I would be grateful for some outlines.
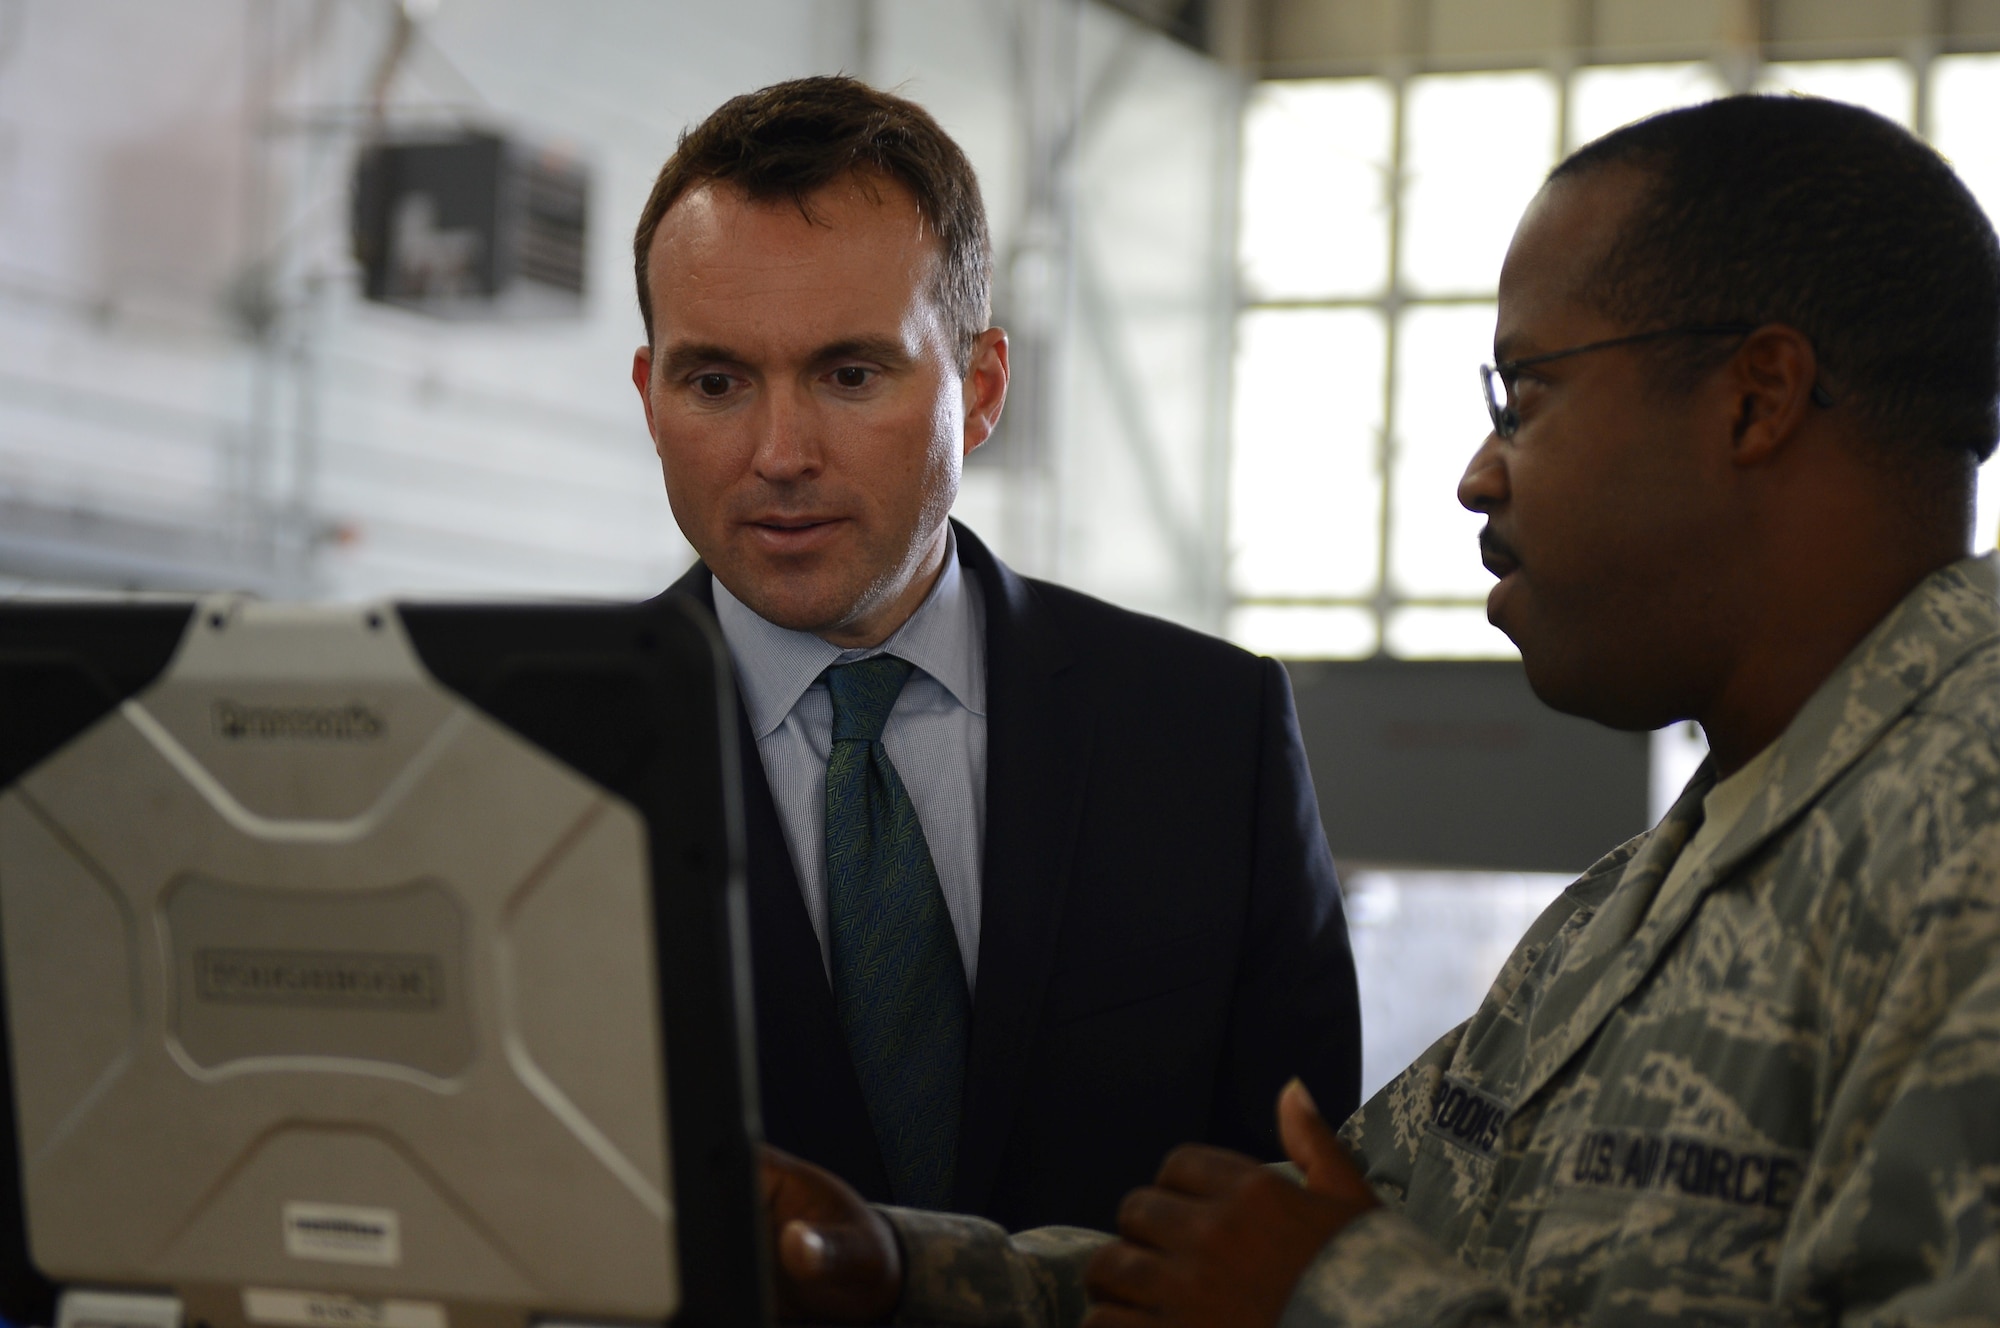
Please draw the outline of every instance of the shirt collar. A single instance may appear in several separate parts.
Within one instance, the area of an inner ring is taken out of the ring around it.
[[[753,735],[760,740],[778,727],[828,666],[886,653],[907,660],[944,686],[960,704],[975,715],[985,715],[984,614],[976,585],[961,570],[954,533],[947,526],[947,550],[937,581],[912,616],[883,643],[867,649],[843,650],[810,633],[784,628],[762,618],[735,596],[719,579],[713,581],[716,616],[732,657]]]

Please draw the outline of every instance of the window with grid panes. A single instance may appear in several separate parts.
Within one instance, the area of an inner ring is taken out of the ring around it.
[[[1246,647],[1287,658],[1513,656],[1513,645],[1484,619],[1489,578],[1474,542],[1481,519],[1457,506],[1455,481],[1488,428],[1474,370],[1491,356],[1495,281],[1517,218],[1561,153],[1646,114],[1720,95],[1727,89],[1714,65],[1683,63],[1416,76],[1273,81],[1258,85],[1246,108],[1239,236],[1240,296],[1234,382],[1230,516],[1231,636]],[[1850,100],[1927,133],[1995,217],[2000,210],[2000,55],[1949,55],[1919,66],[1900,58],[1773,63],[1758,70],[1756,88]],[[1983,548],[2000,538],[2000,471],[1982,470],[1976,535]]]

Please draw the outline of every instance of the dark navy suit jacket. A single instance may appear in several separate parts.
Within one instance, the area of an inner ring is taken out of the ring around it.
[[[1014,573],[958,526],[958,557],[984,596],[987,647],[987,775],[981,940],[951,1209],[988,1216],[1012,1229],[1058,1222],[1110,1229],[1123,1194],[1152,1179],[1165,1154],[1180,1142],[1204,1141],[1276,1159],[1275,1095],[1298,1074],[1335,1124],[1357,1105],[1360,1055],[1359,1002],[1338,889],[1283,667],[1215,639]],[[887,1180],[844,1043],[817,943],[746,718],[742,738],[749,909],[763,1123],[769,1142],[840,1174],[870,1200],[888,1200]],[[669,590],[714,606],[710,574],[699,564]]]

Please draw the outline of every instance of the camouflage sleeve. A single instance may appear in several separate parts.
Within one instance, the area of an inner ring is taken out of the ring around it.
[[[1983,834],[1945,870],[1900,926],[1894,973],[1860,1038],[1852,1063],[1830,1105],[1819,1154],[1778,1271],[1779,1285],[1793,1284],[1807,1301],[1838,1307],[1842,1325],[1992,1323],[2000,1313],[2000,828]]]
[[[1083,1269],[1092,1254],[1114,1237],[1078,1228],[1047,1227],[1010,1236],[998,1225],[979,1218],[885,1206],[881,1210],[896,1232],[905,1259],[905,1293],[894,1322],[913,1325],[962,1325],[972,1328],[1063,1328],[1079,1323],[1088,1307],[1083,1287]]]
[[[1468,1268],[1393,1208],[1384,1206],[1361,1216],[1327,1244],[1302,1276],[1278,1328],[1386,1328],[1390,1325],[1431,1328],[1481,1328],[1508,1323],[1509,1296],[1504,1288]]]

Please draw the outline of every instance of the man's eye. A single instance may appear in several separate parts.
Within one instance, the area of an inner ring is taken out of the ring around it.
[[[711,373],[698,376],[695,382],[697,389],[702,395],[710,397],[719,397],[727,394],[731,383],[727,374]]]
[[[866,386],[870,377],[870,370],[857,366],[844,366],[835,370],[833,376],[835,382],[843,388],[856,389]]]

